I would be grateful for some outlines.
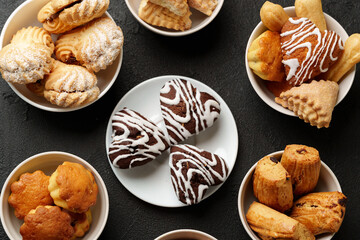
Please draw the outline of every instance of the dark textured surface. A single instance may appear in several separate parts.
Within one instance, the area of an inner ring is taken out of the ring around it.
[[[91,106],[82,110],[70,113],[53,113],[40,110],[29,105],[19,98],[10,88],[5,81],[0,80],[0,182],[2,186],[8,174],[23,160],[37,153],[52,150],[66,151],[82,157],[95,167],[102,176],[108,188],[110,200],[109,219],[100,239],[152,239],[170,230],[184,228],[192,228],[204,231],[220,239],[249,239],[240,221],[237,206],[237,195],[242,180],[249,168],[264,155],[284,148],[286,144],[300,143],[315,147],[319,150],[322,160],[333,170],[349,200],[344,223],[333,239],[359,239],[360,193],[360,124],[360,66],[358,69],[354,83],[349,93],[342,103],[335,108],[330,129],[319,130],[304,123],[299,119],[281,114],[267,106],[256,94],[251,86],[246,74],[244,60],[245,49],[248,38],[252,30],[260,20],[259,9],[265,0],[226,0],[220,13],[211,24],[199,32],[186,37],[170,38],[154,34],[143,27],[132,16],[123,0],[111,0],[109,12],[122,28],[125,36],[124,59],[119,77],[109,92],[100,100]],[[105,147],[105,130],[110,114],[117,103],[126,92],[142,81],[153,77],[168,74],[178,74],[194,78],[203,82],[219,93],[227,103],[232,111],[237,123],[239,136],[239,148],[237,161],[232,173],[224,185],[212,196],[198,205],[179,209],[170,209],[152,206],[136,198],[121,185],[109,167]],[[348,33],[360,32],[360,2],[356,0],[323,0],[324,11],[336,19]],[[2,27],[13,10],[24,1],[20,0],[9,1],[0,0],[0,26]],[[7,239],[4,229],[0,227],[0,239]],[[293,1],[276,1],[284,6],[292,5]]]

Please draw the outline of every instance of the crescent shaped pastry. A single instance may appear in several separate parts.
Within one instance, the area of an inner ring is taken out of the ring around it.
[[[188,3],[190,7],[194,8],[199,11],[209,16],[212,15],[213,10],[215,9],[218,3],[217,0],[188,0]]]
[[[331,120],[333,110],[336,104],[337,99],[339,90],[338,84],[334,82],[321,80],[322,81],[313,81],[307,84],[303,84],[298,87],[294,87],[287,91],[280,94],[280,97],[275,97],[275,102],[292,111],[301,119],[310,124],[319,128],[325,127],[328,128]]]
[[[87,70],[87,69],[80,66],[70,65],[65,64],[59,61],[54,61],[54,66],[50,74],[46,76],[45,80],[45,84],[44,97],[53,104],[55,104],[61,107],[75,107],[83,105],[96,100],[100,92],[99,88],[96,86],[97,82],[97,79],[95,75]]]
[[[119,55],[123,46],[124,38],[121,28],[117,26],[115,22],[109,18],[103,17],[94,20],[81,27],[75,29],[59,37],[55,44],[55,54],[57,58],[63,62],[71,64],[74,63],[78,63],[95,72],[105,69],[114,62]]]
[[[161,6],[165,8],[167,8],[172,12],[176,14],[176,15],[183,16],[187,13],[189,9],[188,9],[189,7],[187,3],[187,0],[148,0],[153,3]]]
[[[63,33],[88,22],[94,19],[102,16],[106,11],[109,5],[109,0],[62,0],[60,1],[56,0],[52,0],[41,9],[38,14],[38,20],[42,23],[44,28],[51,33],[57,33],[55,34]]]

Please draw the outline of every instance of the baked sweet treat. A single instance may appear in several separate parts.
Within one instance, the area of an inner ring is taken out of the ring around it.
[[[45,80],[44,79],[40,79],[42,80],[39,80],[33,83],[26,84],[26,86],[29,90],[35,94],[40,97],[44,97],[45,84]]]
[[[252,230],[258,233],[259,237],[264,240],[275,239],[282,239],[305,240],[315,240],[314,236],[304,225],[293,219],[267,206],[257,202],[253,202],[250,206],[246,215],[247,221]]]
[[[320,31],[324,31],[327,30],[326,22],[324,14],[322,9],[322,5],[321,0],[295,0],[295,10],[297,17],[304,17],[310,19],[316,26],[316,27],[320,29]]]
[[[53,240],[68,240],[72,239],[74,232],[73,228],[71,225],[71,219],[69,215],[56,206],[40,206],[35,209],[31,210],[28,215],[24,218],[24,222],[20,229],[20,233],[24,240],[52,239]]]
[[[290,217],[298,221],[303,224],[315,235],[326,233],[334,233],[338,231],[341,225],[345,215],[346,205],[347,199],[345,195],[339,192],[319,192],[317,193],[311,193],[297,200],[294,204]]]
[[[280,33],[274,32],[268,30],[263,33],[252,42],[248,51],[247,58],[249,66],[253,71],[257,75],[261,78],[265,80],[280,82],[285,80],[285,72],[284,67],[282,63],[282,52],[280,40]]]
[[[292,111],[301,119],[309,123],[313,126],[317,126],[319,128],[325,127],[328,128],[332,117],[332,113],[337,101],[338,94],[339,90],[338,84],[334,82],[321,80],[322,81],[312,81],[311,83],[303,84],[298,87],[294,87],[287,91],[280,94],[280,97],[275,97],[275,102]]]
[[[281,93],[285,92],[285,91],[289,90],[294,86],[290,85],[284,78],[284,80],[280,82],[268,81],[265,82],[267,89],[276,97],[280,97]]]
[[[189,10],[188,8],[189,8],[187,1],[188,0],[148,0],[151,2],[157,5],[159,5],[170,10],[172,12],[176,14],[176,15],[183,16],[187,14]]]
[[[260,10],[260,15],[262,23],[270,30],[276,32],[280,32],[283,26],[287,21],[289,17],[285,12],[282,6],[281,5],[272,3],[273,2],[266,1],[263,5]]]
[[[281,164],[291,176],[291,181],[293,188],[294,195],[300,196],[307,193],[312,192],[315,188],[317,184],[320,173],[321,163],[319,153],[316,149],[308,146],[295,144],[290,144],[292,145],[287,145],[285,149],[281,158]]]
[[[211,16],[218,3],[218,1],[216,0],[188,0],[188,3],[190,7],[194,8],[199,11],[209,16]]]
[[[110,65],[112,64],[119,55],[123,46],[124,38],[121,28],[117,26],[114,21],[107,17],[103,17],[94,20],[81,27],[75,29],[60,36],[55,44],[55,54],[57,59],[65,63],[72,64],[79,64],[86,67],[86,68],[95,72],[106,69]]]
[[[283,63],[285,66],[286,80],[294,86],[297,86],[314,79],[318,75],[327,71],[333,65],[343,52],[343,46],[341,38],[333,31],[320,31],[308,18],[290,18],[283,27],[281,33],[281,41],[283,53]]]
[[[112,118],[112,127],[113,131],[112,136],[112,142],[109,147],[108,155],[113,165],[123,169],[130,168],[146,164],[158,156],[169,147],[169,145],[166,137],[162,130],[152,122],[143,116],[136,112],[127,108],[124,108],[116,113]]]
[[[169,29],[184,31],[190,29],[192,24],[190,17],[191,13],[189,9],[185,15],[181,16],[177,15],[169,10],[169,9],[153,3],[148,0],[142,0],[139,7],[138,14],[141,19],[150,24],[155,26],[168,28]]]
[[[69,162],[64,162],[63,164],[58,166],[55,172],[51,175],[48,187],[50,194],[54,201],[56,205],[68,210],[72,212],[81,213],[88,211],[88,209],[96,203],[97,196],[98,192],[98,187],[94,178],[91,172],[82,166],[81,164]]]
[[[70,211],[64,210],[62,211],[69,214],[71,218],[71,226],[73,226],[74,232],[72,239],[80,238],[84,236],[89,230],[90,226],[92,222],[92,214],[90,209],[84,213],[75,213]]]
[[[220,103],[212,96],[205,92],[201,92],[188,81],[180,79],[173,79],[165,84],[160,91],[160,101],[162,113],[171,144],[175,144],[184,140],[195,134],[196,134],[212,126],[215,121],[219,118],[220,112]]]
[[[99,88],[97,86],[97,80],[96,76],[85,68],[80,66],[72,65],[65,64],[59,61],[54,61],[53,67],[49,75],[45,76],[45,84],[44,97],[53,104],[57,105],[61,107],[77,107],[91,102],[97,99],[100,92]]]
[[[62,33],[69,31],[94,19],[102,16],[106,11],[109,5],[109,0],[51,0],[39,11],[38,16],[38,21],[42,23],[45,30],[49,31],[48,32],[57,34]]]
[[[22,219],[28,214],[30,210],[34,209],[40,205],[52,205],[53,201],[48,190],[48,186],[50,177],[45,175],[42,171],[39,170],[32,173],[25,173],[21,175],[19,180],[12,183],[11,186],[11,193],[8,199],[9,204],[15,209],[15,216],[20,219]]]
[[[271,156],[266,156],[259,161],[256,166],[253,176],[253,191],[256,198],[262,203],[278,211],[284,212],[291,208],[293,204],[293,193],[291,181],[291,177],[284,167],[280,163],[279,159],[275,157]]]
[[[50,34],[41,28],[35,27],[28,27],[20,30],[14,35],[10,43],[0,50],[0,71],[4,80],[12,83],[25,84],[32,83],[44,78],[45,75],[49,73],[52,67],[52,62],[51,57],[54,47]]]
[[[169,160],[172,183],[176,194],[179,200],[185,204],[190,205],[199,203],[203,199],[207,189],[211,186],[218,185],[225,181],[229,173],[229,171],[225,161],[221,157],[217,155],[190,145],[173,145],[170,150],[170,158]]]

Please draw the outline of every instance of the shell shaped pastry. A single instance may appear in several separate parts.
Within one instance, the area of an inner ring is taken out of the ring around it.
[[[75,107],[83,105],[91,102],[97,99],[100,91],[96,84],[97,84],[97,79],[95,75],[87,70],[87,69],[80,66],[70,65],[65,64],[59,61],[54,61],[54,66],[50,74],[46,76],[45,80],[45,84],[44,97],[53,104],[55,104],[61,107]]]
[[[148,0],[142,0],[139,7],[138,14],[140,18],[149,24],[160,27],[164,27],[169,29],[185,31],[191,28],[192,21],[190,19],[191,12],[190,12],[189,8],[187,12],[184,16],[179,16],[172,12],[168,9],[153,3]]]
[[[332,113],[337,101],[339,87],[337,83],[330,81],[326,81],[323,80],[319,81],[312,81],[311,83],[303,84],[298,87],[294,87],[287,91],[280,94],[280,97],[276,97],[275,100],[277,103],[288,109],[292,111],[301,119],[310,124],[319,128],[325,127],[328,128],[332,117]]]
[[[187,0],[148,0],[151,2],[157,5],[159,5],[165,8],[168,8],[169,10],[177,15],[182,16],[186,15],[187,12],[189,7],[187,3]]]
[[[13,37],[11,41],[12,44],[20,44],[24,43],[35,44],[43,44],[43,45],[48,47],[51,53],[54,51],[54,44],[52,40],[51,36],[47,31],[42,28],[36,27],[34,27],[30,26],[32,27],[23,28],[16,33]]]
[[[114,21],[107,17],[99,18],[92,21],[82,27],[77,28],[59,37],[59,38],[56,42],[55,53],[56,57],[63,62],[71,64],[74,63],[78,63],[95,72],[105,69],[114,62],[119,55],[123,46],[124,38],[121,28],[117,26]]]
[[[194,8],[199,11],[209,16],[212,15],[213,10],[215,9],[218,3],[218,1],[216,0],[188,0],[188,3],[190,7]]]
[[[55,34],[63,33],[88,22],[94,19],[102,16],[106,11],[109,5],[109,0],[84,0],[78,1],[68,0],[56,1],[58,0],[53,0],[43,7],[38,14],[38,20],[42,23],[44,28],[51,33],[57,33]]]

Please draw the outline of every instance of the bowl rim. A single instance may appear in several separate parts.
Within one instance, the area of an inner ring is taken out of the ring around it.
[[[155,240],[164,240],[164,237],[172,237],[171,235],[179,233],[192,233],[200,235],[204,237],[206,237],[210,240],[217,240],[216,238],[204,232],[198,230],[192,229],[176,229],[178,230],[173,230],[165,233],[161,235],[154,239]]]
[[[199,25],[194,28],[191,28],[187,30],[183,31],[179,31],[173,32],[161,29],[158,28],[147,23],[140,18],[135,10],[131,7],[130,2],[130,0],[125,0],[125,2],[128,8],[137,21],[142,25],[149,30],[153,32],[164,36],[173,37],[179,37],[188,35],[196,32],[202,29],[208,25],[218,14],[223,6],[224,0],[218,0],[218,4],[211,15],[212,16],[203,15],[207,16]]]
[[[244,177],[241,183],[238,194],[237,203],[238,211],[243,228],[245,229],[249,237],[254,240],[261,240],[257,236],[249,226],[246,219],[246,211],[242,207],[245,195],[243,193],[245,189],[245,185],[246,185],[251,181],[251,177],[259,160],[261,159],[257,160],[248,171]],[[337,190],[335,191],[339,191],[342,192],[342,190],[339,182],[336,176],[330,168],[322,161],[321,162],[321,166],[325,168],[334,180]],[[266,155],[267,156],[280,156],[283,154],[284,150],[280,150]],[[332,235],[331,233],[331,239],[335,234],[334,232]]]
[[[245,55],[245,62],[246,72],[249,80],[253,88],[257,94],[263,101],[265,103],[273,109],[279,112],[289,116],[297,117],[293,112],[279,105],[273,100],[269,100],[266,95],[263,91],[257,84],[256,78],[259,77],[250,69],[247,58],[249,49],[251,44],[260,34],[255,37],[256,34],[259,29],[263,28],[267,29],[260,19],[260,21],[253,30],[250,35],[246,46]],[[344,92],[345,92],[344,97],[339,100],[338,98],[336,105],[338,105],[347,95],[353,84],[355,77],[356,69],[356,65],[345,75],[347,76],[352,74],[350,83]],[[342,28],[346,34],[346,38],[350,37],[346,31],[338,21],[326,13],[324,13],[325,19],[329,19],[331,21],[335,22],[338,26]],[[285,12],[295,11],[295,6],[284,7]],[[341,40],[345,43],[344,39]],[[263,81],[267,80],[259,79]],[[341,83],[339,81],[339,86]]]
[[[109,210],[109,198],[107,189],[105,184],[101,176],[93,166],[89,163],[80,157],[73,154],[61,151],[48,151],[33,155],[29,157],[17,165],[10,173],[7,177],[1,189],[0,202],[0,217],[3,228],[7,235],[10,239],[14,239],[10,232],[4,216],[3,206],[3,202],[5,201],[4,197],[6,189],[9,184],[10,180],[15,173],[23,166],[36,158],[41,157],[47,155],[62,155],[71,158],[76,159],[81,162],[82,165],[88,169],[98,178],[97,185],[103,189],[105,198],[103,200],[104,204],[105,212],[103,212],[105,221],[98,226],[98,233],[95,234],[96,240],[100,236],[104,229],[108,218]]]
[[[51,112],[70,112],[82,109],[89,106],[98,101],[101,97],[105,95],[115,82],[119,74],[122,65],[123,59],[123,45],[119,55],[117,58],[119,58],[119,62],[113,77],[106,87],[100,93],[97,99],[91,102],[81,106],[70,108],[59,107],[55,105],[53,107],[45,106],[34,101],[24,96],[20,91],[16,89],[15,84],[4,80],[16,94],[19,97],[27,103],[39,109]],[[10,24],[18,13],[18,12],[24,8],[29,4],[37,0],[27,0],[19,5],[10,15],[7,19],[2,29],[0,37],[0,50],[3,49],[5,32],[6,32]],[[115,22],[111,15],[106,11],[105,15]]]

